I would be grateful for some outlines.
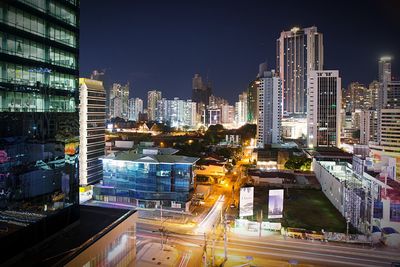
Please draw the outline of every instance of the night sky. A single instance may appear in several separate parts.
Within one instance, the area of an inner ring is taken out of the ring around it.
[[[288,30],[294,26],[307,27],[314,25],[324,34],[325,69],[339,69],[343,82],[342,87],[346,87],[351,81],[357,81],[367,84],[377,78],[377,62],[380,56],[389,55],[393,57],[392,69],[396,78],[400,72],[400,1],[255,1],[169,1],[165,0],[153,1],[116,0],[112,1],[82,0],[81,5],[80,65],[81,77],[88,77],[93,69],[106,69],[108,82],[131,82],[131,97],[140,97],[146,99],[146,94],[149,89],[161,90],[166,98],[177,96],[183,99],[191,97],[192,76],[198,72],[205,78],[207,74],[213,85],[214,94],[224,97],[233,103],[257,73],[259,63],[267,60],[269,68],[275,68],[276,41],[282,30]]]

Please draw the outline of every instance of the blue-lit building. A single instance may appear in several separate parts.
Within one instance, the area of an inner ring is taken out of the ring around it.
[[[109,155],[102,158],[103,162],[103,184],[94,186],[94,198],[101,201],[127,203],[140,207],[153,208],[163,204],[163,207],[174,208],[182,210],[188,210],[194,186],[194,165],[199,158],[174,155],[151,155],[137,154],[133,151],[129,151]]]

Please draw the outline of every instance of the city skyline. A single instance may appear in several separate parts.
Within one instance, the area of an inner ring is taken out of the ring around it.
[[[398,21],[391,22],[397,11],[394,1],[353,3],[293,2],[267,4],[257,0],[237,3],[228,1],[119,1],[114,5],[91,1],[76,0],[0,0],[0,252],[0,266],[177,266],[181,267],[218,266],[400,266],[400,89],[398,49]],[[95,21],[91,28],[86,21],[81,29],[81,20]]]
[[[323,7],[315,6],[311,3],[291,3],[291,8],[287,8],[284,14],[270,12],[268,19],[263,15],[267,11],[285,7],[277,5],[267,5],[257,1],[250,5],[221,1],[217,2],[187,3],[176,2],[164,3],[126,3],[109,7],[104,3],[86,1],[82,3],[81,20],[81,27],[85,34],[81,36],[81,77],[89,77],[92,69],[106,69],[109,82],[131,83],[131,95],[144,99],[148,90],[153,89],[162,91],[167,98],[178,97],[182,99],[190,99],[192,78],[195,73],[200,73],[205,80],[207,75],[213,86],[214,93],[227,99],[233,104],[238,94],[245,90],[249,82],[256,76],[259,63],[267,60],[269,69],[276,69],[276,42],[281,32],[289,30],[294,26],[305,27],[317,26],[319,31],[324,34],[325,69],[341,69],[344,89],[351,81],[366,84],[378,79],[375,61],[385,54],[393,57],[393,70],[399,69],[398,51],[399,36],[392,34],[399,25],[394,16],[396,4],[392,1],[381,3],[366,2],[361,9],[354,3],[335,2],[330,11],[333,15],[326,14]],[[331,23],[345,6],[350,17],[342,16],[339,22]],[[363,10],[371,10],[382,19],[371,21]],[[201,17],[202,13],[207,20],[194,21],[191,17]],[[95,18],[105,16],[111,18],[104,22]],[[91,46],[96,43],[96,50]]]

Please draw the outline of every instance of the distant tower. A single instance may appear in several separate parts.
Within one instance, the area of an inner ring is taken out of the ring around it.
[[[138,121],[139,119],[139,114],[142,113],[143,113],[143,100],[139,98],[132,98],[130,99],[129,100],[129,120],[134,121]]]
[[[109,110],[110,118],[114,118],[118,117],[127,120],[129,116],[129,90],[130,90],[129,86],[129,82],[124,86],[122,86],[122,85],[118,83],[114,83],[110,92]]]
[[[378,77],[379,81],[378,102],[377,108],[378,116],[378,140],[381,140],[381,132],[382,134],[381,125],[382,125],[381,120],[382,116],[381,115],[381,110],[385,108],[387,108],[386,107],[388,103],[388,91],[389,85],[391,81],[391,57],[384,56],[386,57],[381,57],[378,63],[378,72],[379,70]]]
[[[267,67],[267,63],[265,62],[264,62],[260,64],[259,67],[259,72],[257,76],[258,77],[263,77],[266,71],[268,71]]]
[[[195,74],[195,75],[192,80],[192,88],[193,90],[198,89],[202,89],[203,87],[203,83],[202,78],[199,74]]]
[[[323,35],[317,31],[317,27],[312,27],[300,29],[296,27],[288,31],[282,31],[280,37],[277,41],[277,70],[282,81],[283,93],[283,112],[301,114],[305,115],[307,112],[307,77],[309,76],[309,72],[315,70],[322,70],[324,61],[323,52]]]
[[[148,91],[148,95],[147,106],[148,117],[149,121],[153,121],[156,120],[157,114],[157,102],[162,99],[162,95],[161,91],[153,90],[152,91]]]
[[[203,82],[202,78],[199,74],[195,74],[195,75],[192,80],[192,101],[197,103],[201,103],[205,105],[209,105],[209,97],[210,97],[212,93],[211,88],[211,83],[207,81],[208,82]]]

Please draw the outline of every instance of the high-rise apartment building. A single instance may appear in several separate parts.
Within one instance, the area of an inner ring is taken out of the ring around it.
[[[388,156],[396,159],[396,177],[399,182],[400,180],[400,123],[400,108],[392,109],[387,108],[385,109],[381,109],[380,112],[381,119],[380,120],[380,134],[378,142],[370,142],[369,145],[372,154],[377,160],[381,160],[383,156]]]
[[[348,87],[345,93],[344,99],[346,104],[346,112],[353,112],[357,109],[364,110],[364,109],[368,109],[370,105],[368,98],[367,88],[364,85],[357,82],[352,82]]]
[[[153,91],[148,91],[147,107],[148,119],[151,121],[157,120],[157,103],[162,97],[162,93],[161,91],[151,90]]]
[[[110,105],[109,110],[111,119],[112,118],[118,118],[116,117],[122,118],[126,120],[128,120],[129,114],[129,94],[130,88],[129,81],[126,85],[122,85],[118,83],[114,83],[112,86],[110,93]]]
[[[192,127],[192,128],[197,126],[198,121],[197,110],[197,103],[192,101],[193,100],[187,100],[184,105],[184,126]]]
[[[386,98],[384,104],[385,102],[385,108],[392,109],[400,109],[400,81],[395,81],[393,80],[388,83],[386,92],[385,97]]]
[[[78,189],[79,183],[77,166],[78,160],[79,130],[78,103],[79,90],[78,86],[79,2],[74,0],[68,1],[15,1],[0,1],[0,193],[0,211],[3,231],[0,236],[0,265],[9,258],[40,242],[79,219],[79,208]]]
[[[371,142],[377,142],[378,120],[378,114],[376,110],[374,109],[369,109],[367,110],[362,110],[360,114],[360,144],[364,145],[368,145],[370,141]]]
[[[159,122],[168,122],[171,127],[184,127],[182,126],[192,127],[196,126],[197,122],[196,103],[189,100],[182,100],[177,97],[173,98],[175,99],[169,100],[164,98],[158,101],[157,102],[157,113],[156,120]]]
[[[143,100],[139,98],[132,98],[130,99],[129,100],[129,120],[134,121],[138,121],[139,119],[139,114],[142,113],[143,113]]]
[[[369,84],[368,91],[365,97],[366,97],[366,102],[369,103],[369,108],[376,109],[378,104],[378,94],[380,86],[378,81],[374,81]]]
[[[309,75],[308,86],[309,93],[307,118],[308,130],[308,147],[339,147],[340,141],[341,115],[340,111],[341,107],[341,79],[337,70],[326,70],[322,71],[310,71]]]
[[[378,94],[378,103],[377,107],[378,119],[378,133],[377,142],[371,141],[369,145],[371,153],[376,160],[380,161],[383,156],[388,156],[396,159],[396,176],[399,181],[400,179],[400,130],[399,124],[400,118],[400,81],[392,80],[391,73],[391,57],[382,57],[379,61],[379,82],[380,86]]]
[[[277,41],[277,70],[282,81],[283,93],[283,109],[285,113],[293,114],[293,113],[306,115],[307,111],[307,81],[310,71],[323,69],[324,60],[323,51],[323,34],[318,32],[317,27],[313,26],[308,28],[293,28],[289,31],[283,31]]]
[[[79,118],[80,128],[80,146],[79,169],[80,185],[85,186],[100,181],[102,178],[102,162],[98,158],[105,155],[105,133],[106,107],[105,103],[106,99],[106,93],[102,83],[103,82],[89,79],[81,78],[79,79],[80,91]]]
[[[382,131],[380,128],[382,124],[381,121],[382,116],[381,115],[381,110],[387,107],[391,104],[396,104],[391,102],[397,102],[397,100],[391,98],[388,94],[390,92],[389,88],[392,82],[391,73],[391,57],[381,57],[378,63],[378,77],[379,81],[378,102],[377,108],[378,114],[378,140],[380,140]]]
[[[263,76],[259,78],[258,89],[258,110],[257,137],[257,146],[263,149],[266,144],[281,143],[281,134],[282,112],[282,86],[281,79],[276,74],[274,70],[264,72]]]
[[[248,96],[247,92],[243,92],[242,94],[239,94],[239,101],[235,103],[235,122],[238,127],[247,123],[248,115]]]
[[[226,124],[231,124],[234,122],[235,114],[235,107],[231,105],[225,104],[221,106],[221,123]]]
[[[378,79],[379,77],[380,88],[378,94],[378,105],[377,107],[378,111],[381,109],[386,107],[388,99],[388,94],[387,96],[389,83],[391,82],[391,58],[389,57],[381,57],[378,63],[379,74]]]
[[[223,105],[229,105],[228,101],[225,99],[224,98],[213,95],[212,94],[209,98],[209,105],[207,106],[212,107],[221,107]]]

